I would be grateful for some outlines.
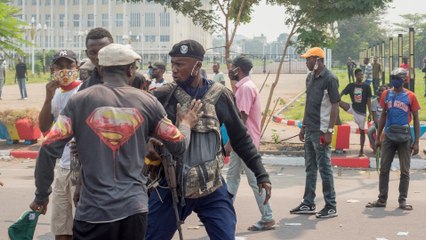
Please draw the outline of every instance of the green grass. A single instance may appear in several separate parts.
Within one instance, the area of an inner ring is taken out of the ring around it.
[[[422,109],[419,112],[419,117],[420,121],[426,121],[426,97],[424,97],[425,90],[425,86],[423,76],[424,78],[424,73],[422,73],[420,69],[416,69],[415,92],[420,105]],[[295,101],[295,103],[286,111],[283,114],[286,119],[302,120],[304,112],[305,95],[302,95],[299,100]],[[340,86],[338,91],[341,92],[345,86],[349,83],[346,70],[337,69],[333,69],[333,71],[338,78]],[[353,121],[353,116],[343,111],[339,111],[340,113],[340,117],[343,122]],[[349,95],[342,96],[343,101],[347,102],[351,102]]]
[[[27,83],[27,84],[34,83],[46,83],[50,78],[50,73],[46,72],[45,74],[41,73],[42,74],[34,74],[34,77],[31,73],[31,70],[28,70],[29,77]],[[14,85],[15,83],[15,71],[13,70],[7,70],[6,73],[6,81],[5,85]]]

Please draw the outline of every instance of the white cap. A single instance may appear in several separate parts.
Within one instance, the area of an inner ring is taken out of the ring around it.
[[[141,56],[127,46],[121,44],[117,44],[113,43],[102,48],[98,53],[99,65],[102,66],[119,66],[128,65],[137,61],[141,59]]]

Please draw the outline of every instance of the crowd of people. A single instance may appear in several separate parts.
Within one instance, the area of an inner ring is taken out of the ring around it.
[[[35,170],[35,199],[29,204],[32,210],[45,215],[51,194],[51,229],[56,239],[172,239],[182,222],[195,211],[211,239],[235,239],[237,219],[234,205],[243,171],[246,175],[259,209],[260,219],[247,229],[251,231],[274,230],[275,222],[270,203],[272,184],[259,155],[261,107],[259,91],[249,76],[254,64],[247,56],[241,55],[231,60],[228,74],[233,90],[226,89],[224,75],[219,69],[219,64],[213,64],[214,79],[210,80],[203,76],[204,47],[195,40],[186,40],[176,43],[170,51],[172,80],[163,79],[167,64],[160,62],[150,63],[148,79],[137,71],[141,56],[127,46],[114,43],[110,32],[102,28],[93,28],[86,36],[86,58],[79,62],[74,52],[68,49],[60,50],[54,55],[50,67],[52,79],[46,86],[45,101],[39,116],[39,126],[46,137],[39,152]],[[382,69],[375,58],[372,65],[366,57],[364,71],[348,58],[348,77],[353,80],[339,93],[339,79],[324,65],[325,53],[320,47],[309,48],[302,56],[310,73],[306,79],[306,102],[299,138],[304,144],[306,176],[305,189],[301,203],[290,211],[291,214],[315,214],[317,218],[338,217],[330,145],[340,107],[352,115],[361,132],[360,156],[364,155],[365,127],[367,116],[374,122],[368,129],[368,136],[375,150],[382,152],[378,199],[365,207],[385,207],[388,199],[389,172],[395,153],[399,155],[401,171],[398,202],[401,209],[412,210],[413,206],[407,203],[411,155],[419,152],[419,105],[414,93],[404,88],[403,84],[407,76],[406,70],[399,68],[391,73],[391,86],[379,86]],[[172,195],[171,184],[166,178],[166,169],[159,168],[157,184],[147,184],[153,180],[151,174],[146,174],[146,165],[158,165],[164,157],[158,148],[165,148],[174,157],[178,197]],[[17,64],[16,79],[20,84],[22,98],[27,99],[25,87],[26,66]],[[317,212],[315,199],[318,170],[321,176],[324,207]],[[230,156],[229,170],[224,177],[222,171],[225,156]],[[341,102],[341,96],[350,94],[351,103]],[[224,128],[228,134],[228,141],[222,141]],[[413,120],[414,136],[409,133],[411,120]],[[58,158],[60,166],[54,170]],[[373,82],[373,92],[369,84]]]

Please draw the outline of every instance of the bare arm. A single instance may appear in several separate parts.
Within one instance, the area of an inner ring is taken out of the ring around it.
[[[418,154],[419,150],[419,135],[420,131],[419,122],[418,111],[414,111],[416,112],[412,112],[413,119],[414,125],[414,131],[415,135],[414,138],[414,142],[412,145],[412,155],[414,155]]]

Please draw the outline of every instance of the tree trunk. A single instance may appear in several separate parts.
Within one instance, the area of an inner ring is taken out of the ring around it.
[[[272,85],[270,91],[267,102],[261,122],[261,129],[264,131],[265,122],[269,113],[269,109],[275,88],[279,80],[280,75],[282,66],[283,65],[285,56],[287,52],[288,47],[290,43],[291,37],[295,34],[296,30],[296,26],[297,26],[299,22],[297,19],[293,24],[291,31],[288,37],[284,47],[283,54],[281,58],[278,70],[276,76],[275,80]]]

